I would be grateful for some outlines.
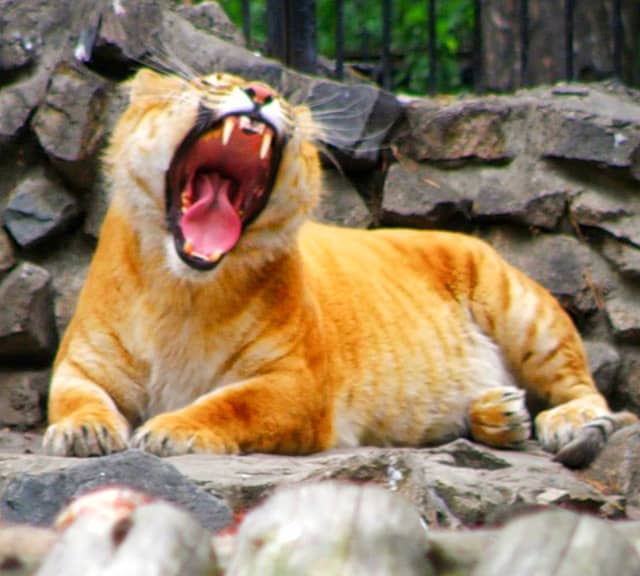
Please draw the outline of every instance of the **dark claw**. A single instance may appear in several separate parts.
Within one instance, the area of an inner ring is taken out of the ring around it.
[[[96,432],[96,438],[98,446],[102,454],[109,454],[110,450],[109,449],[109,432],[104,426],[100,426]]]
[[[553,460],[561,463],[570,468],[583,468],[589,465],[595,458],[606,443],[606,436],[600,427],[592,426],[585,426],[574,439],[570,442],[555,455]]]

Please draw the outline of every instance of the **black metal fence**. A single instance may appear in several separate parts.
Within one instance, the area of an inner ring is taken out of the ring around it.
[[[595,77],[614,76],[631,84],[640,83],[640,0],[500,0],[468,0],[473,9],[472,38],[465,88],[476,90],[508,90],[533,83],[591,78],[588,74],[576,73],[585,70],[593,70],[594,66],[582,61],[578,70],[575,59],[582,58],[583,29],[591,27],[592,42],[604,45],[607,63],[597,62]],[[267,0],[267,53],[300,70],[314,72],[317,63],[316,0]],[[367,1],[367,10],[378,11],[381,22],[381,37],[378,41],[379,53],[374,57],[375,79],[388,89],[399,88],[394,82],[397,63],[402,55],[402,39],[394,36],[394,10],[398,9],[392,0]],[[446,0],[423,0],[425,40],[423,49],[428,68],[424,90],[433,93],[443,90],[439,82],[440,53],[437,25],[439,9]],[[335,41],[334,72],[337,78],[342,78],[349,63],[345,56],[345,0],[335,0]],[[243,29],[248,40],[252,38],[251,1],[242,0]],[[546,64],[547,72],[539,70],[539,62],[548,60],[545,44],[558,44],[550,54],[554,65]],[[594,14],[590,21],[584,17],[586,4],[590,4]],[[549,40],[545,43],[543,32],[545,26],[553,26],[553,32],[546,32]],[[580,21],[576,21],[577,10],[581,10]],[[578,33],[580,45],[575,45]],[[561,43],[565,50],[557,49]]]

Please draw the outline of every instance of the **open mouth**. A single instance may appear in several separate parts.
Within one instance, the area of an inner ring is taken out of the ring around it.
[[[211,270],[237,245],[246,226],[258,216],[267,203],[278,167],[282,146],[273,127],[253,115],[228,115],[212,124],[208,122],[205,128],[196,127],[185,139],[175,155],[167,175],[167,214],[169,228],[173,235],[176,251],[182,260],[194,269]]]

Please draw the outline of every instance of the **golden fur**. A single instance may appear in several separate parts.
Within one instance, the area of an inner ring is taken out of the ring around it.
[[[131,104],[117,125],[106,160],[114,194],[83,291],[57,357],[51,387],[45,445],[53,454],[98,455],[134,446],[162,455],[192,452],[267,452],[303,454],[338,446],[434,444],[465,435],[494,446],[516,447],[529,437],[530,427],[522,390],[551,406],[536,418],[537,435],[544,448],[554,452],[570,444],[590,422],[604,431],[633,420],[630,414],[612,414],[592,382],[581,340],[569,317],[549,293],[506,262],[488,245],[474,237],[446,232],[398,230],[362,231],[317,224],[307,219],[321,190],[321,171],[313,139],[319,135],[306,107],[294,108],[277,96],[271,121],[289,137],[268,205],[243,233],[236,247],[212,271],[193,270],[177,257],[165,223],[165,175],[177,149],[197,119],[202,103],[217,113],[234,107],[232,95],[249,84],[226,74],[188,81],[143,70],[131,82]]]

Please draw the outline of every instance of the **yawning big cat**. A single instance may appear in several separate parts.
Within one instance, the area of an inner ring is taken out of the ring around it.
[[[134,446],[157,454],[265,452],[303,454],[330,448],[364,445],[426,446],[464,436],[496,447],[519,447],[532,432],[524,394],[548,404],[535,420],[536,435],[544,448],[569,465],[587,464],[613,429],[636,420],[630,413],[612,413],[591,378],[581,340],[569,317],[547,291],[503,260],[490,246],[471,236],[446,232],[397,230],[364,231],[321,225],[307,219],[322,189],[316,140],[321,132],[305,106],[292,106],[268,86],[221,73],[189,80],[142,69],[130,83],[130,105],[116,126],[105,162],[114,194],[78,306],[58,353],[51,385],[45,446],[51,453],[83,456],[104,454]]]

